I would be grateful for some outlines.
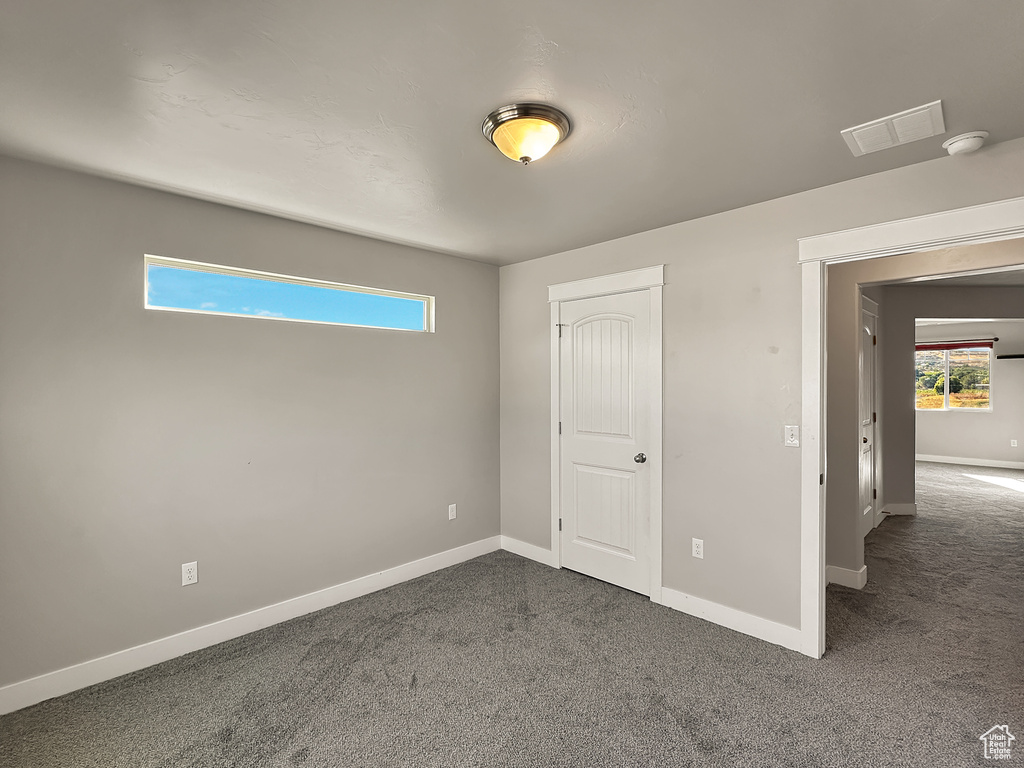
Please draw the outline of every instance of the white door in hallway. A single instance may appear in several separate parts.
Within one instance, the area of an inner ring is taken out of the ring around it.
[[[860,344],[859,355],[859,417],[860,421],[859,468],[859,508],[861,512],[859,527],[861,535],[865,535],[875,527],[876,482],[875,473],[875,429],[876,423],[875,378],[878,308],[876,303],[862,296]]]
[[[651,474],[646,455],[651,449],[650,371],[651,367],[651,300],[649,290],[562,302],[561,310],[559,418],[561,422],[560,460],[561,564],[565,567],[643,594],[651,594],[650,531]]]

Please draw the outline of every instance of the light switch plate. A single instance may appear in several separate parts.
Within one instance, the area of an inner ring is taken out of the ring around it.
[[[799,447],[799,426],[793,425],[789,425],[784,427],[784,445],[787,447]]]

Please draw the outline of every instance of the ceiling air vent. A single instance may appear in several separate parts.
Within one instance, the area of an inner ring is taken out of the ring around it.
[[[940,100],[840,131],[854,156],[859,156],[945,133],[941,102]]]

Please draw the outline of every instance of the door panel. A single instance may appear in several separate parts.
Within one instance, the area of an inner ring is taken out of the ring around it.
[[[859,408],[860,430],[859,491],[859,507],[861,511],[859,529],[862,535],[866,535],[875,525],[875,409],[875,369],[877,316],[867,308],[863,308],[859,350]]]
[[[560,316],[563,327],[560,355],[560,409],[562,428],[560,452],[562,533],[560,543],[563,566],[644,594],[650,594],[650,471],[634,457],[651,450],[649,389],[650,349],[650,293],[645,291],[561,303]]]
[[[633,391],[630,385],[632,370],[631,352],[633,333],[633,318],[600,315],[583,320],[574,326],[574,358],[573,373],[575,392],[575,425],[578,432],[597,436],[629,438],[633,437]]]
[[[575,478],[576,503],[574,508],[576,543],[585,545],[632,557],[635,549],[635,495],[633,474],[606,468],[574,464]]]

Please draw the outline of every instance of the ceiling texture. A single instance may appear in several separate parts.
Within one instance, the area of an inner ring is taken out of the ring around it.
[[[0,10],[0,152],[487,262],[514,263],[942,156],[942,140],[969,130],[988,130],[991,144],[1024,136],[1024,3],[1019,0],[689,0],[625,2],[618,0],[374,0],[7,0]],[[492,109],[513,101],[544,101],[565,109],[574,124],[570,137],[542,160],[524,168],[502,157],[481,135],[481,122]],[[942,98],[947,134],[857,158],[847,149],[839,130],[929,102]]]

